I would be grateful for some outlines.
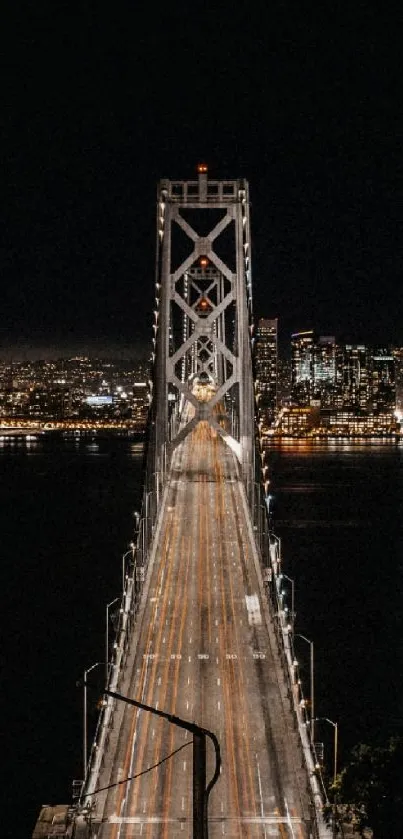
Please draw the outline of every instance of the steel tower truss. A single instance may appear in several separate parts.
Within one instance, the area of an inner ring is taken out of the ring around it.
[[[155,344],[154,406],[156,453],[158,457],[166,441],[171,451],[201,420],[207,420],[234,450],[240,463],[243,477],[249,489],[253,480],[254,408],[251,347],[252,301],[248,183],[244,180],[209,180],[205,166],[199,166],[197,181],[161,181],[158,188],[156,285]],[[210,384],[210,401],[200,401],[195,392],[195,382]]]

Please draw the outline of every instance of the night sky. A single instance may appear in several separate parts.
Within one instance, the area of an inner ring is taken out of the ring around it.
[[[143,5],[124,2],[106,5],[87,2],[30,3],[23,9],[17,4],[5,38],[8,103],[3,113],[3,144],[6,180],[5,222],[0,321],[0,356],[42,348],[101,348],[106,350],[135,348],[150,341],[155,257],[155,204],[157,181],[162,177],[192,179],[198,160],[208,162],[211,177],[246,177],[250,182],[255,315],[279,318],[281,342],[286,347],[291,331],[313,328],[342,340],[403,344],[402,248],[399,237],[402,184],[401,32],[389,9],[378,11],[372,3],[252,3],[239,1],[229,4],[173,3]]]

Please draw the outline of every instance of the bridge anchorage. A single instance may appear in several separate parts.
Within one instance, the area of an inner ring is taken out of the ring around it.
[[[142,836],[151,839],[215,839],[219,837],[323,839],[331,835],[322,818],[324,794],[301,691],[293,652],[294,614],[290,624],[282,590],[280,542],[271,530],[262,466],[263,454],[256,420],[252,366],[252,289],[248,183],[244,180],[210,180],[203,164],[195,181],[160,181],[157,199],[157,256],[152,388],[145,461],[143,500],[125,570],[118,631],[108,666],[104,701],[77,801],[60,816],[59,835],[81,839],[125,839]],[[52,808],[44,808],[34,833],[35,838],[51,835]],[[222,761],[204,736],[198,741],[198,732],[210,734]],[[169,725],[173,719],[184,725]]]

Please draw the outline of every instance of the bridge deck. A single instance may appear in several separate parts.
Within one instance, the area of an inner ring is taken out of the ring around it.
[[[209,837],[308,837],[309,809],[303,779],[298,768],[298,752],[286,690],[274,643],[243,494],[233,453],[202,421],[176,451],[170,480],[163,501],[163,518],[157,533],[157,548],[149,572],[136,640],[121,692],[215,731],[221,744],[222,773],[209,799]],[[192,735],[148,713],[123,706],[120,723],[115,726],[98,787],[141,773],[178,749],[174,756],[154,769],[99,796],[97,810],[103,821],[97,835],[102,839],[138,837],[172,839],[192,836]],[[214,770],[214,753],[208,744],[208,779]]]

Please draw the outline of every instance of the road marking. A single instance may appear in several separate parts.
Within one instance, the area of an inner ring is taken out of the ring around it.
[[[251,595],[245,595],[245,600],[248,613],[248,620],[250,625],[260,625],[262,622],[262,618],[260,609],[260,605],[258,596],[256,593]]]

